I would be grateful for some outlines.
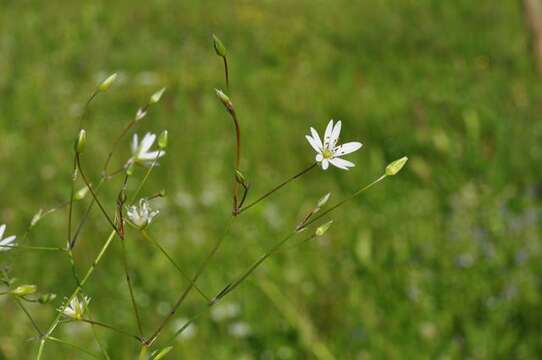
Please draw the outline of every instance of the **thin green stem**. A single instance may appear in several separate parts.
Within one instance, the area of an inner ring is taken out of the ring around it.
[[[122,249],[122,258],[125,275],[134,312],[135,318],[136,316],[137,325],[140,336],[143,336],[143,332],[140,315],[139,314],[137,303],[134,296],[133,287],[129,270],[127,257],[127,253],[125,243],[125,239],[121,239]]]
[[[238,287],[243,282],[266,260],[271,256],[278,252],[286,242],[297,234],[293,232],[286,236],[271,248],[256,261],[246,270],[237,277],[237,279],[229,283],[213,297],[213,301],[207,304],[207,308],[191,319],[180,328],[175,333],[169,341],[169,344],[190,325],[193,321],[201,316],[205,312]],[[312,235],[305,240],[310,240],[316,236]]]
[[[15,244],[17,245],[0,245],[0,248],[18,249],[29,250],[51,251],[57,251],[66,252],[66,249],[58,247],[51,247],[35,246],[31,246],[21,245]]]
[[[92,195],[94,199],[100,208],[103,214],[113,229],[118,233],[118,230],[116,226],[104,207],[99,200],[94,190],[91,186],[89,181],[82,168],[80,160],[80,156],[77,152],[76,156],[76,160],[77,166],[85,183]],[[119,236],[121,235],[120,233]]]
[[[70,199],[69,198],[68,220],[68,234],[67,240],[68,248],[71,249],[72,227],[72,221],[73,205],[75,188],[75,184],[77,176],[77,162],[76,155],[74,155],[73,164],[73,172],[71,184]]]
[[[51,341],[59,343],[67,346],[72,347],[94,358],[100,359],[99,358],[99,357],[93,353],[79,346],[65,341],[54,337],[48,336],[47,339],[51,340]]]
[[[93,334],[94,339],[96,342],[100,350],[104,356],[106,360],[110,360],[110,357],[105,348],[102,344],[98,337],[98,335],[94,324],[90,324],[91,330]],[[92,321],[92,315],[89,309],[87,309],[87,312],[90,320]]]
[[[44,335],[43,334],[41,330],[39,328],[37,324],[26,308],[22,303],[18,297],[15,296],[13,297],[17,304],[23,311],[26,315],[27,317],[30,321],[33,327],[36,331],[40,337]]]
[[[233,218],[231,218],[222,235],[215,244],[211,251],[204,260],[197,272],[188,286],[181,294],[177,301],[167,316],[166,316],[157,329],[145,342],[146,346],[151,346],[158,337],[164,328],[173,317],[186,298],[189,293],[196,283],[199,277],[204,271],[213,257],[220,247],[233,222]]]
[[[64,304],[69,304],[69,302],[77,296],[90,277],[93,273],[97,265],[100,261],[111,244],[116,234],[116,231],[112,231],[95,259],[89,268],[86,274],[79,284]],[[64,308],[62,307],[48,329],[46,336],[42,338],[38,351],[37,360],[42,359],[41,358],[47,337],[52,334],[60,322]]]
[[[328,209],[317,216],[300,227],[300,230],[310,225],[316,221],[327,215],[341,206],[347,202],[353,199],[359,195],[363,192],[369,189],[387,177],[385,174],[380,177],[364,187],[360,189],[351,195]]]
[[[123,335],[133,338],[138,341],[141,341],[141,337],[130,333],[126,331],[117,328],[111,325],[102,322],[89,319],[81,319],[81,321],[87,323],[91,325],[94,325],[108,329]]]
[[[254,206],[268,197],[292,181],[304,175],[317,166],[317,163],[315,162],[308,167],[297,174],[287,179],[266,193],[261,196],[257,199],[256,200],[240,209],[239,208],[238,214],[240,214],[245,211]]]
[[[145,360],[147,359],[148,347],[147,345],[143,344],[141,348],[140,355],[139,353],[138,360]]]
[[[169,261],[177,270],[185,280],[191,281],[191,279],[170,256],[160,244],[157,240],[150,236],[147,231],[143,230],[141,232],[144,238],[155,245]],[[194,283],[194,287],[199,294],[208,302],[212,300]]]
[[[228,64],[226,56],[223,56],[224,71],[225,75],[225,79],[226,87],[229,93],[230,88],[229,81],[229,75]]]

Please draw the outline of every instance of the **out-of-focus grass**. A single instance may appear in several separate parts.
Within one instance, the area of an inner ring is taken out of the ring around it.
[[[233,136],[231,122],[214,96],[213,87],[223,87],[222,67],[212,48],[211,33],[219,34],[229,49],[233,98],[240,116],[243,136],[243,170],[252,184],[252,197],[312,162],[314,155],[303,137],[310,125],[322,130],[330,117],[343,120],[344,140],[360,139],[366,146],[350,157],[358,166],[348,173],[334,169],[311,173],[238,220],[200,286],[211,295],[288,231],[323,193],[330,191],[337,200],[378,176],[388,162],[408,153],[411,159],[406,170],[332,216],[337,222],[326,238],[277,255],[225,301],[239,307],[239,312],[228,320],[199,319],[188,335],[179,338],[171,358],[239,358],[292,359],[322,356],[322,348],[340,358],[534,358],[541,352],[540,225],[542,138],[540,79],[533,73],[519,1],[390,1],[183,1],[6,1],[0,7],[0,223],[8,223],[8,231],[21,235],[36,210],[59,203],[69,195],[72,144],[82,106],[96,83],[114,70],[120,73],[119,81],[93,104],[88,128],[89,146],[83,160],[94,179],[114,137],[153,91],[168,86],[164,99],[137,128],[137,132],[170,130],[170,150],[144,191],[147,196],[165,187],[169,195],[160,205],[162,213],[150,230],[188,271],[194,271],[223,229],[229,217]],[[186,284],[165,259],[135,232],[129,232],[127,245],[146,330],[149,334]],[[114,244],[86,288],[95,317],[127,329],[136,329],[123,276],[119,244]],[[57,254],[14,251],[0,254],[0,262],[11,266],[14,276],[60,295],[58,301],[74,287],[68,261]],[[31,358],[33,329],[14,303],[1,297],[0,358],[19,359]],[[79,271],[86,270],[109,230],[96,211],[75,252]],[[31,232],[30,244],[64,246],[66,213],[62,212],[47,217]],[[99,329],[99,337],[113,358],[131,358],[138,347],[130,340]],[[84,326],[65,326],[57,335],[95,351],[91,332]],[[46,359],[85,357],[71,349],[48,344]],[[54,316],[53,306],[32,306],[31,311],[44,329]],[[178,316],[186,319],[205,308],[200,298],[193,294]],[[118,182],[111,182],[103,194],[112,210]],[[114,163],[119,166],[128,154],[128,141]],[[249,335],[239,337],[244,324],[250,327]]]

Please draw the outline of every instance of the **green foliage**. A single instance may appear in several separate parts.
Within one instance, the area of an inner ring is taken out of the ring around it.
[[[330,118],[343,120],[344,141],[361,140],[365,146],[349,158],[358,165],[349,172],[317,169],[236,220],[211,266],[197,284],[208,294],[215,294],[293,228],[324,193],[331,192],[337,201],[381,175],[386,165],[406,154],[410,159],[403,170],[334,213],[334,224],[324,236],[292,247],[277,254],[223,302],[239,307],[233,316],[201,316],[178,339],[166,358],[255,359],[298,359],[333,355],[338,359],[399,358],[537,358],[542,351],[541,240],[542,124],[540,120],[542,87],[534,72],[520,7],[516,0],[255,1],[61,1],[44,3],[36,1],[5,1],[0,4],[0,218],[20,239],[37,211],[63,203],[70,197],[74,142],[85,100],[110,73],[117,72],[115,84],[93,101],[85,127],[89,138],[82,160],[91,179],[98,179],[114,138],[158,89],[167,87],[167,93],[136,126],[137,133],[169,131],[167,152],[142,192],[147,197],[167,188],[167,197],[155,200],[162,211],[149,230],[188,275],[195,272],[231,217],[231,187],[235,140],[232,124],[212,89],[225,88],[222,62],[213,49],[212,33],[218,34],[228,50],[231,96],[243,133],[241,172],[251,183],[248,201],[309,164],[315,156],[304,138],[310,125],[322,131]],[[127,229],[126,244],[133,282],[146,334],[151,334],[187,283],[156,248],[133,229]],[[59,252],[15,251],[0,252],[0,264],[11,268],[13,276],[58,296],[48,305],[28,305],[39,327],[45,330],[63,299],[75,286],[70,263]],[[128,330],[136,329],[123,272],[120,243],[116,240],[84,290],[93,299],[90,308],[95,318]],[[0,358],[27,359],[35,331],[16,302],[1,296]],[[78,273],[84,273],[103,244],[110,229],[95,207],[74,251]],[[59,211],[39,217],[28,235],[28,245],[61,247],[66,245],[66,211]],[[136,341],[97,327],[98,339],[113,359],[131,359],[139,351]],[[55,336],[100,353],[88,324],[64,324]],[[166,338],[206,308],[200,296],[194,291],[165,332]],[[46,347],[43,359],[84,358],[76,349],[52,343]],[[117,178],[101,188],[101,199],[115,199],[122,180]],[[129,141],[124,140],[110,170],[118,169],[129,155]],[[74,218],[80,219],[91,197],[74,202]],[[145,173],[136,167],[133,176],[141,179]],[[154,350],[168,346],[159,342]]]

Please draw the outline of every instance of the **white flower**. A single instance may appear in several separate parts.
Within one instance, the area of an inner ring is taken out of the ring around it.
[[[15,246],[15,244],[16,236],[10,236],[4,239],[2,239],[2,237],[4,233],[6,228],[6,224],[4,224],[0,226],[0,252],[2,251],[6,251]]]
[[[238,338],[244,338],[250,335],[251,333],[251,328],[249,324],[245,322],[240,321],[232,324],[231,324],[228,329],[231,336]]]
[[[129,161],[142,165],[146,167],[152,167],[155,161],[159,158],[165,155],[165,151],[161,150],[151,151],[150,150],[154,143],[156,139],[156,135],[151,133],[146,133],[144,137],[140,143],[138,140],[138,135],[134,133],[131,146],[132,157]]]
[[[158,210],[154,211],[153,212],[147,199],[140,199],[138,207],[134,205],[129,207],[127,211],[127,215],[131,223],[137,227],[141,229],[145,228],[152,222],[153,218],[159,214]]]
[[[240,314],[240,308],[238,304],[234,303],[220,303],[211,309],[211,317],[213,320],[218,322],[233,318]]]
[[[342,145],[336,146],[338,141],[341,129],[341,121],[339,121],[334,125],[332,120],[330,120],[325,131],[323,144],[315,129],[310,127],[311,135],[305,135],[309,143],[317,153],[316,158],[317,162],[321,163],[322,169],[326,170],[330,163],[336,167],[346,170],[355,166],[355,164],[339,157],[351,153],[361,148],[362,144],[359,142],[349,142]]]
[[[63,314],[75,320],[81,320],[88,307],[88,305],[91,299],[86,296],[82,296],[80,299],[79,296],[75,296],[62,310]]]

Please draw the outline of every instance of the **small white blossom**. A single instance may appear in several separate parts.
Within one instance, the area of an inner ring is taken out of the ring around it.
[[[218,322],[233,318],[240,314],[240,308],[238,304],[234,303],[220,303],[211,309],[211,317],[213,320]]]
[[[91,299],[86,296],[78,297],[80,296],[76,296],[62,309],[62,313],[68,317],[77,320],[81,320],[88,307],[88,305]]]
[[[0,252],[2,251],[6,251],[15,246],[15,244],[16,236],[10,236],[4,239],[1,238],[3,237],[6,227],[5,223],[4,224],[0,226]]]
[[[228,330],[231,336],[238,338],[244,338],[250,335],[252,331],[250,326],[247,322],[239,321],[234,323],[229,326]]]
[[[321,163],[321,167],[325,170],[329,167],[329,163],[341,169],[347,170],[351,167],[355,167],[355,164],[339,157],[359,150],[363,145],[359,142],[350,142],[337,146],[337,144],[341,130],[342,121],[337,121],[334,126],[333,120],[330,120],[325,131],[323,144],[317,132],[314,128],[310,127],[311,135],[306,135],[306,138],[313,149],[317,152],[316,159],[317,162]]]
[[[128,218],[132,224],[141,229],[145,228],[152,222],[153,218],[159,214],[158,210],[154,211],[153,212],[147,199],[140,199],[138,206],[133,205],[128,208],[127,213]]]
[[[162,150],[150,151],[156,139],[156,135],[151,133],[146,133],[141,142],[139,142],[137,133],[133,135],[132,143],[131,145],[132,157],[129,162],[129,163],[133,162],[147,167],[152,167],[155,161],[159,158],[165,155],[166,152]]]

